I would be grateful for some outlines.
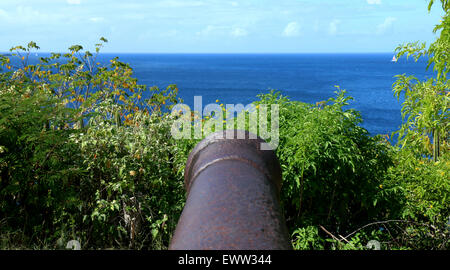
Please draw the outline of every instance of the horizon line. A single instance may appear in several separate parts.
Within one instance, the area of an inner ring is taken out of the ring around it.
[[[101,52],[98,54],[154,54],[152,55],[159,54],[176,54],[181,55],[179,54],[190,55],[225,55],[293,55],[298,54],[296,55],[303,54],[395,54],[395,52]],[[58,53],[62,54],[69,53],[69,51],[59,52],[31,51],[30,54],[45,54]],[[9,51],[0,51],[0,54],[12,54],[16,52]],[[85,52],[90,50],[86,50],[80,53],[83,54]],[[28,52],[20,52],[25,54]],[[91,53],[96,54],[91,51]]]

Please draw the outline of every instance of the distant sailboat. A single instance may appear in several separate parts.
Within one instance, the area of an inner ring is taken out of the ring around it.
[[[391,61],[393,62],[397,62],[398,60],[395,55],[394,55]]]

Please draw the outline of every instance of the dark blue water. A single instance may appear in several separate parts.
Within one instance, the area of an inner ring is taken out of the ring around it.
[[[347,90],[348,94],[355,98],[349,107],[354,108],[361,112],[364,121],[363,126],[372,134],[388,134],[398,129],[401,123],[400,102],[393,96],[392,85],[395,81],[394,75],[405,73],[423,79],[432,76],[432,71],[426,71],[426,63],[424,59],[416,63],[412,60],[401,59],[396,63],[391,62],[393,54],[235,54],[113,54],[102,54],[99,62],[110,63],[107,61],[117,55],[122,62],[129,63],[134,70],[134,76],[139,79],[139,83],[164,88],[171,84],[176,84],[180,90],[180,97],[193,108],[194,96],[203,96],[203,105],[214,102],[218,99],[222,104],[234,104],[241,103],[245,105],[257,100],[257,94],[266,93],[273,89],[281,91],[283,95],[287,95],[293,100],[314,103],[333,97],[336,90],[335,85]]]
[[[393,54],[281,54],[263,55],[259,54],[217,55],[210,54],[190,55],[175,54],[161,55],[135,55],[118,55],[122,61],[129,63],[135,69],[135,75],[141,84],[152,86],[166,87],[170,84],[176,84],[180,90],[180,95],[184,102],[192,107],[195,95],[203,96],[203,104],[213,103],[218,98],[222,104],[248,104],[257,99],[256,95],[260,93],[266,93],[273,89],[279,90],[293,100],[314,103],[333,97],[336,90],[335,85],[347,90],[348,94],[355,99],[349,106],[360,111],[363,117],[363,126],[372,134],[388,134],[397,130],[401,124],[401,103],[393,96],[392,85],[395,81],[394,75],[405,73],[423,79],[432,76],[432,72],[426,70],[426,61],[422,60],[417,63],[411,60],[402,59],[396,63],[391,62]]]

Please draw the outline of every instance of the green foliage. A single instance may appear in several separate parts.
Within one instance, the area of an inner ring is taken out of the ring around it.
[[[440,161],[434,162],[427,158],[418,158],[409,151],[399,149],[395,156],[394,166],[391,167],[387,173],[383,191],[385,197],[389,197],[391,202],[395,202],[399,207],[396,209],[391,209],[390,217],[403,220],[402,229],[392,241],[396,241],[396,247],[406,247],[412,249],[449,249],[448,223],[450,215],[450,181],[447,179],[450,174],[450,160],[448,154],[442,156]]]
[[[0,233],[8,239],[18,239],[17,234],[23,234],[20,245],[31,247],[43,240],[41,247],[64,248],[64,243],[71,239],[81,240],[83,248],[107,248],[112,247],[146,249],[166,249],[184,203],[184,194],[180,174],[174,162],[175,144],[169,133],[172,120],[166,112],[177,102],[177,88],[173,85],[164,90],[138,85],[129,65],[114,58],[107,67],[96,61],[99,50],[107,40],[102,38],[94,55],[89,52],[82,52],[83,46],[73,45],[67,54],[52,53],[50,57],[42,58],[37,65],[28,65],[28,57],[32,49],[40,49],[33,41],[26,47],[18,46],[11,49],[18,60],[19,65],[13,65],[10,58],[4,56],[0,59],[7,72],[0,73],[0,220],[3,224]]]
[[[373,138],[369,136],[367,131],[358,125],[361,121],[361,117],[356,111],[343,109],[351,98],[346,96],[344,91],[339,91],[336,98],[313,105],[292,101],[276,93],[261,96],[261,103],[268,104],[278,104],[280,108],[280,145],[276,151],[282,167],[283,177],[283,184],[281,198],[288,224],[291,228],[295,228],[321,224],[326,225],[335,230],[345,230],[366,221],[371,216],[378,212],[375,199],[385,172],[390,164],[390,159],[387,153],[387,148],[379,137]]]
[[[87,172],[83,179],[85,183],[80,194],[80,203],[86,209],[83,213],[83,226],[93,226],[92,237],[97,242],[89,244],[100,248],[106,245],[113,246],[119,241],[122,246],[135,248],[144,248],[151,247],[160,249],[168,246],[171,233],[174,229],[183,206],[184,194],[182,184],[177,175],[171,154],[174,150],[174,144],[170,136],[170,117],[155,114],[149,115],[140,111],[136,113],[134,119],[136,125],[128,127],[116,125],[114,119],[104,119],[111,105],[106,102],[96,109],[97,115],[90,119],[89,128],[84,132],[69,139],[81,147],[77,159],[83,160],[83,166]]]
[[[320,250],[324,249],[324,243],[323,245],[324,240],[323,238],[319,236],[318,228],[313,226],[308,226],[308,227],[296,229],[293,233],[292,237],[293,247],[296,250]]]
[[[433,157],[435,161],[442,155],[449,151],[450,146],[449,143],[448,132],[450,125],[448,111],[450,104],[449,80],[447,78],[447,74],[450,69],[449,65],[450,55],[450,31],[449,2],[445,0],[441,0],[443,10],[445,14],[440,22],[434,29],[435,33],[440,31],[439,37],[427,48],[425,43],[419,44],[419,42],[403,44],[396,49],[398,58],[404,55],[408,57],[412,56],[417,60],[422,57],[428,56],[428,67],[432,66],[436,74],[436,78],[432,78],[424,82],[419,81],[415,76],[398,75],[394,87],[395,94],[398,98],[403,94],[405,99],[402,109],[402,114],[404,122],[398,133],[399,137],[399,143],[403,148],[408,148],[419,156],[424,155]],[[429,11],[433,5],[434,1],[430,1],[429,6]]]
[[[50,232],[48,228],[54,218],[61,215],[61,210],[65,207],[67,196],[75,191],[68,184],[75,180],[81,172],[78,168],[71,168],[70,154],[76,149],[75,145],[66,142],[73,130],[57,129],[56,126],[61,126],[63,122],[70,121],[68,110],[57,104],[54,97],[48,95],[30,85],[24,89],[20,83],[17,88],[15,84],[1,90],[0,97],[0,150],[0,206],[2,218],[7,218],[7,224],[2,229],[9,226],[22,228],[26,234],[43,239],[47,237]]]
[[[405,55],[414,57],[416,61],[422,57],[428,57],[428,67],[433,67],[437,77],[422,81],[413,76],[399,75],[394,85],[394,94],[398,99],[402,94],[405,100],[402,106],[403,125],[397,133],[399,149],[393,149],[394,166],[389,168],[384,185],[383,195],[396,202],[397,208],[391,210],[391,216],[403,220],[403,225],[400,231],[391,238],[395,241],[394,248],[422,249],[449,249],[448,225],[450,214],[450,202],[448,197],[450,193],[450,182],[447,177],[450,175],[449,134],[448,110],[450,106],[449,83],[447,76],[449,70],[450,26],[450,20],[449,16],[450,6],[448,1],[440,0],[445,14],[434,30],[435,33],[440,32],[437,40],[427,47],[425,43],[419,45],[419,42],[403,44],[397,48],[398,57]],[[430,11],[435,1],[430,1],[429,6]]]
[[[404,122],[399,132],[399,142],[404,148],[408,148],[413,151],[418,155],[433,156],[434,147],[440,148],[443,154],[448,151],[449,147],[448,140],[448,131],[450,127],[450,123],[448,120],[448,109],[450,105],[450,96],[448,95],[449,81],[430,79],[422,83],[416,78],[412,76],[399,75],[394,86],[395,95],[399,98],[403,92],[405,99],[402,108],[402,114]],[[433,138],[443,138],[437,146],[432,145]]]

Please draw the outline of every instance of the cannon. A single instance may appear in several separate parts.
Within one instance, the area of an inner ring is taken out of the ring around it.
[[[280,207],[279,196],[282,180],[280,164],[273,150],[261,150],[261,144],[265,141],[246,131],[236,130],[226,130],[212,135],[200,142],[189,155],[185,170],[185,186],[187,198],[186,203],[169,246],[169,250],[285,250],[292,249],[288,235],[286,224]]]

